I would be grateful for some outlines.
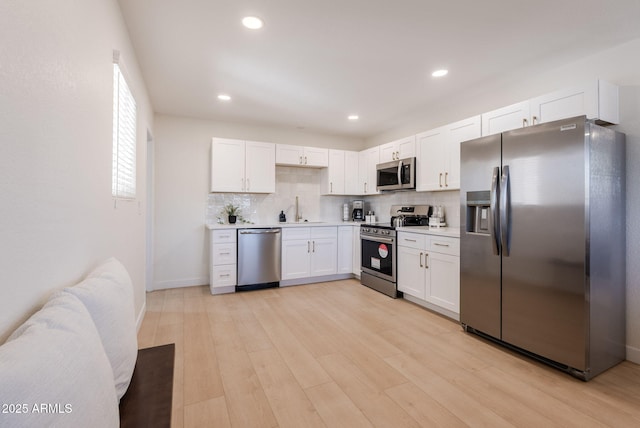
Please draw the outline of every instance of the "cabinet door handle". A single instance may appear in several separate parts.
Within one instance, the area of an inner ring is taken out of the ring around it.
[[[364,192],[366,195],[367,191],[367,184],[365,181],[364,186]]]
[[[538,121],[538,120],[537,116],[533,115],[535,116],[532,116],[532,125],[536,125]]]
[[[445,187],[448,187],[448,172],[445,172]]]
[[[301,164],[302,166],[303,162],[303,158],[301,155],[299,158],[299,164]]]
[[[310,241],[308,241],[308,253],[312,252],[310,250]]]
[[[444,174],[440,173],[439,174],[439,187],[443,187],[442,184],[442,175]]]
[[[315,241],[312,241],[312,252],[315,253]]]
[[[525,118],[523,118],[523,127],[527,127],[528,125],[528,120]]]
[[[332,185],[333,187],[333,183],[331,182],[330,182],[330,193],[333,193],[333,188]]]
[[[307,156],[304,156],[304,163],[306,166],[307,162]]]
[[[420,257],[419,255],[420,262],[420,266],[421,268],[424,267],[423,262],[423,255],[424,255],[421,251],[420,253]]]
[[[428,269],[429,268],[428,263],[428,253],[425,253],[425,269]]]

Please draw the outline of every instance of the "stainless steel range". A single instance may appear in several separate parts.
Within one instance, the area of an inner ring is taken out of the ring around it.
[[[401,297],[402,293],[397,290],[397,282],[396,263],[397,259],[396,238],[396,227],[423,226],[428,224],[428,215],[429,205],[404,206],[393,205],[390,210],[391,219],[390,223],[366,224],[361,225],[360,233],[361,239],[361,284],[394,298]]]

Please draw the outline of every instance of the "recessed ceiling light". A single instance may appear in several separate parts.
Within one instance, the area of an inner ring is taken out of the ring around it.
[[[444,69],[440,69],[433,72],[432,75],[434,77],[442,77],[448,74],[448,70]]]
[[[348,118],[348,120],[353,121],[355,121],[359,119],[359,116],[357,115],[349,115]]]
[[[223,101],[230,101],[231,99],[232,98],[228,95],[224,94],[220,94],[216,97],[220,100]]]
[[[246,28],[253,29],[259,29],[263,27],[263,22],[260,18],[253,16],[247,16],[242,19],[242,23]]]

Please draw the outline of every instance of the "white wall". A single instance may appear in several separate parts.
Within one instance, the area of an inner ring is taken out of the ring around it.
[[[23,321],[43,304],[53,291],[74,284],[103,259],[114,256],[121,260],[130,273],[135,287],[135,308],[139,316],[144,304],[144,219],[146,130],[152,126],[153,117],[147,95],[116,0],[59,0],[55,2],[4,0],[0,4],[0,154],[0,264],[0,343]],[[130,83],[138,104],[138,201],[120,204],[115,210],[111,194],[112,129],[112,49],[120,50],[130,77]]]
[[[627,359],[640,364],[640,265],[637,261],[640,249],[640,155],[640,38],[633,41],[552,70],[537,70],[535,74],[514,73],[514,79],[489,83],[485,86],[470,90],[464,96],[443,100],[441,104],[419,113],[410,118],[402,125],[367,140],[365,146],[370,147],[501,107],[562,88],[573,86],[576,82],[589,79],[602,78],[620,86],[620,125],[613,127],[627,135],[627,207],[626,211],[627,241]]]
[[[210,146],[212,137],[233,138],[287,144],[360,150],[363,144],[361,139],[314,134],[295,129],[265,127],[156,115],[154,124],[155,134],[155,192],[154,275],[152,288],[156,289],[208,284],[208,238],[205,227],[206,222],[214,221],[220,204],[232,199],[244,209],[243,213],[253,222],[277,221],[277,215],[281,209],[287,210],[298,193],[304,215],[313,220],[318,210],[323,211],[324,215],[334,212],[338,219],[341,212],[338,208],[344,198],[319,197],[319,171],[298,171],[294,168],[278,168],[277,195],[259,195],[217,194],[210,197]],[[257,208],[261,206],[261,214],[257,214]]]

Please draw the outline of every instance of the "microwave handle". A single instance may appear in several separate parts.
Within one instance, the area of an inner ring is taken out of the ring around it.
[[[397,179],[398,177],[398,185],[402,185],[403,181],[403,163],[401,159],[398,164]]]

